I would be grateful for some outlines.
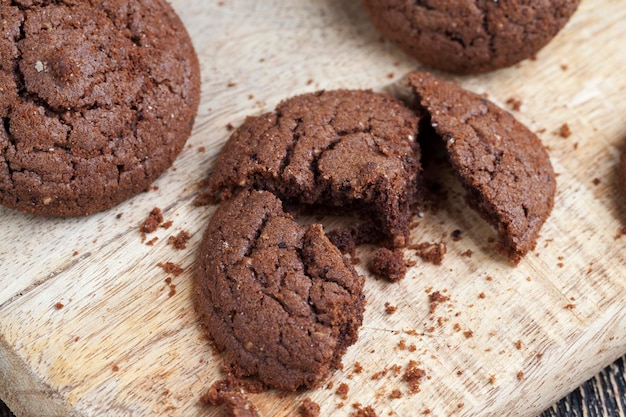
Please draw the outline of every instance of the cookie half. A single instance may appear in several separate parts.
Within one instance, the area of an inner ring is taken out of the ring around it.
[[[429,0],[363,0],[373,23],[384,36],[412,56],[430,67],[458,73],[480,73],[510,66],[535,54],[549,42],[563,27],[577,8],[580,0],[541,0],[537,1],[517,0],[459,0],[451,1]]]
[[[300,226],[283,210],[281,201],[268,191],[243,191],[218,208],[204,234],[199,257],[199,272],[196,279],[196,301],[201,320],[218,349],[227,351],[234,364],[234,371],[237,376],[255,376],[269,386],[287,390],[294,390],[302,386],[315,388],[334,366],[339,367],[345,350],[356,341],[363,316],[364,306],[363,286],[364,280],[326,237],[320,225],[312,225],[306,229]]]
[[[374,224],[372,235],[379,235],[393,246],[404,246],[408,236],[412,205],[418,200],[420,171],[420,151],[416,139],[418,132],[418,119],[414,112],[392,97],[367,91],[353,90],[334,90],[301,95],[281,102],[273,112],[249,118],[232,134],[215,163],[209,184],[209,191],[223,201],[240,189],[251,188],[269,190],[287,203],[299,206],[349,211],[363,215]]]
[[[517,263],[524,255],[535,247],[539,231],[552,210],[556,188],[555,175],[547,152],[538,137],[511,115],[485,98],[463,89],[454,83],[439,79],[429,73],[420,72],[409,74],[408,81],[415,92],[420,106],[437,136],[444,141],[452,168],[460,179],[467,193],[467,202],[498,230],[503,248],[513,262]]]
[[[66,216],[85,215],[107,209],[141,192],[173,163],[190,134],[199,103],[200,81],[198,61],[190,39],[181,21],[165,0],[58,1],[48,2],[17,0],[0,4],[0,117],[3,122],[0,126],[0,204],[23,211],[48,216]]]

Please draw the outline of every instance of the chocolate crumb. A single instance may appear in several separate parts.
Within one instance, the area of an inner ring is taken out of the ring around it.
[[[559,134],[562,138],[566,138],[570,137],[571,133],[571,131],[568,124],[567,123],[563,123],[559,130]]]
[[[602,181],[598,178],[594,178],[592,182],[595,186],[598,186],[601,182]]]
[[[513,111],[519,111],[521,107],[522,103],[522,101],[518,99],[511,97],[506,101],[506,105],[507,103]]]
[[[386,248],[379,248],[374,254],[369,266],[371,272],[386,279],[391,282],[397,282],[404,278],[407,269],[402,250],[395,250],[393,251]]]
[[[346,401],[349,390],[349,386],[345,383],[341,383],[336,391],[336,394],[340,396],[344,401],[345,399]]]
[[[214,406],[219,406],[224,405],[226,409],[224,415],[228,417],[259,417],[255,406],[249,400],[243,392],[230,381],[226,380],[221,380],[214,383],[205,394],[201,397],[201,401]]]
[[[173,225],[173,221],[172,220],[168,220],[167,222],[162,223],[160,227],[167,230],[168,229]]]
[[[435,265],[441,265],[444,256],[447,251],[447,247],[445,242],[433,243],[425,242],[415,245],[410,245],[409,249],[415,250],[417,256],[419,256],[423,261],[432,263]]]
[[[148,234],[154,232],[159,226],[163,221],[163,216],[159,207],[153,208],[148,217],[140,227],[140,232]]]
[[[299,412],[301,417],[319,417],[320,413],[320,407],[317,403],[313,401],[308,397],[303,400],[303,401],[299,408]]]
[[[119,366],[116,364],[115,363],[112,367],[112,371],[116,372],[119,371]]]
[[[430,314],[434,313],[436,309],[438,304],[443,303],[449,300],[449,297],[443,295],[438,291],[436,291],[429,294],[430,308]]]
[[[406,367],[401,379],[409,384],[409,389],[411,393],[416,393],[420,391],[420,382],[422,378],[426,375],[425,371],[418,367],[417,361],[411,360]]]
[[[176,249],[183,250],[181,249],[186,249],[186,244],[190,238],[190,236],[188,232],[184,231],[180,231],[178,235],[176,236],[170,236],[168,239],[168,244],[170,244]]]
[[[377,417],[377,415],[374,409],[370,406],[365,407],[363,408],[360,404],[356,403],[352,405],[354,406],[352,407],[356,409],[356,411],[350,414],[350,417]]]
[[[385,309],[386,313],[391,315],[397,311],[397,306],[393,306],[388,302],[386,302],[385,305]]]
[[[521,381],[525,379],[523,371],[519,371],[517,374],[517,379]]]
[[[229,131],[229,132],[234,130],[235,129],[234,125],[233,125],[230,123],[229,122],[226,126],[227,131]]]
[[[58,310],[62,309],[63,307],[64,309],[64,304],[60,302],[58,302],[55,304],[55,308]]]
[[[179,276],[180,275],[184,272],[184,267],[183,269],[180,265],[167,261],[169,262],[161,263],[162,262],[157,263],[157,266],[163,268],[166,273],[171,274],[175,276]]]
[[[398,399],[402,397],[402,394],[400,390],[398,389],[393,389],[389,397],[392,399]]]
[[[521,340],[517,340],[515,343],[515,346],[517,350],[521,350],[522,346],[522,344]]]

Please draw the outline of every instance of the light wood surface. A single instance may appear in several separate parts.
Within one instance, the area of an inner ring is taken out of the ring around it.
[[[307,395],[322,406],[322,416],[354,413],[353,402],[372,407],[379,415],[534,416],[626,352],[626,236],[619,238],[624,222],[624,206],[617,188],[617,168],[621,149],[626,139],[626,8],[621,0],[584,0],[570,23],[535,59],[491,74],[453,78],[470,90],[485,94],[506,109],[509,97],[523,102],[514,116],[538,133],[549,149],[558,178],[558,190],[553,213],[544,226],[536,249],[515,268],[495,250],[494,231],[464,204],[459,186],[447,180],[448,197],[436,211],[425,210],[412,232],[412,243],[445,241],[448,251],[441,267],[423,263],[407,249],[406,256],[417,261],[403,281],[392,285],[368,276],[366,286],[367,308],[359,340],[344,356],[344,367],[329,378],[334,387],[290,394],[274,392],[249,395],[263,416],[292,416]],[[157,187],[107,212],[76,219],[43,219],[0,208],[0,396],[18,416],[216,416],[221,410],[202,405],[198,399],[218,377],[221,356],[212,352],[197,323],[191,297],[198,242],[215,207],[194,207],[193,201],[228,135],[227,124],[239,125],[246,116],[271,110],[282,98],[319,89],[352,88],[383,90],[420,65],[380,39],[357,0],[175,1],[171,3],[186,24],[199,54],[203,74],[202,100],[193,135],[172,168],[155,183]],[[153,207],[160,207],[173,226],[148,236],[160,238],[152,247],[142,243],[139,227]],[[418,392],[411,394],[394,365],[403,369],[413,359],[427,372]],[[166,240],[183,229],[192,235],[185,250],[175,250]],[[428,295],[435,290],[450,298],[431,314]],[[185,267],[182,276],[169,275],[156,264],[170,261]],[[372,248],[361,248],[357,254],[362,274]],[[341,382],[350,386],[346,400],[334,393]],[[565,139],[557,133],[566,122],[572,135]],[[170,276],[177,291],[173,296],[164,280]],[[461,229],[462,239],[455,242],[449,234]],[[397,307],[395,314],[386,313],[385,302]],[[401,398],[389,398],[394,389],[400,390]],[[374,374],[391,369],[377,380]],[[321,220],[330,228],[334,220]]]

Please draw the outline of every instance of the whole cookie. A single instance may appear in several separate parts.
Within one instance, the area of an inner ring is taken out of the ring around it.
[[[577,8],[580,0],[458,0],[452,1],[430,0],[364,0],[366,8],[374,24],[383,35],[409,54],[425,64],[435,68],[458,73],[479,73],[510,66],[533,55],[546,45],[563,27]]]
[[[373,231],[394,246],[404,246],[408,236],[412,205],[417,200],[420,165],[420,151],[416,139],[418,131],[417,116],[399,101],[389,96],[361,90],[334,90],[301,95],[281,102],[274,112],[248,118],[233,134],[219,155],[210,178],[209,191],[223,200],[229,198],[236,190],[244,188],[266,189],[273,192],[287,203],[303,206],[342,209],[360,213],[373,222]]]
[[[283,210],[281,201],[268,191],[243,191],[218,208],[205,232],[200,250],[199,271],[196,280],[196,301],[201,320],[218,349],[227,351],[233,361],[236,376],[256,376],[267,385],[286,390],[294,390],[301,386],[314,387],[327,375],[332,367],[339,367],[341,358],[347,348],[356,341],[364,310],[363,279],[326,237],[320,225],[313,225],[306,229],[300,226]]]
[[[487,221],[497,228],[503,249],[516,264],[526,253],[534,248],[540,229],[552,210],[556,188],[555,175],[547,152],[537,136],[520,123],[510,114],[484,98],[461,88],[454,83],[441,80],[428,73],[420,72],[410,74],[408,79],[436,135],[443,139],[452,166],[467,192],[466,198],[470,206],[477,210]]]
[[[112,0],[42,1],[16,0],[0,3],[0,117],[3,122],[0,126],[0,204],[23,211],[48,216],[67,216],[84,215],[107,209],[142,191],[172,164],[190,134],[198,106],[200,86],[199,65],[190,39],[181,21],[165,0]]]

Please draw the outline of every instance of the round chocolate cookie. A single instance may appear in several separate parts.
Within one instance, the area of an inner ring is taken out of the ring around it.
[[[408,236],[412,205],[417,201],[420,166],[420,153],[416,138],[418,131],[418,118],[411,110],[392,97],[367,91],[335,90],[300,95],[280,103],[274,112],[247,118],[244,124],[237,129],[226,144],[214,166],[209,185],[209,192],[223,200],[228,198],[238,189],[249,188],[270,190],[287,203],[302,206],[349,210],[363,215],[374,224],[373,230],[393,246],[404,246]]]
[[[38,1],[16,0],[0,3],[0,119],[0,204],[23,211],[48,216],[66,216],[85,215],[109,208],[142,191],[172,164],[189,136],[198,107],[200,87],[199,64],[190,39],[181,21],[165,0],[118,0]]]
[[[460,179],[467,192],[466,198],[470,206],[476,210],[490,223],[496,227],[501,238],[503,248],[513,262],[517,263],[526,253],[534,248],[540,229],[552,210],[556,188],[555,175],[547,152],[538,137],[507,112],[486,99],[463,89],[454,83],[441,80],[428,73],[420,72],[410,74],[408,79],[417,96],[422,110],[427,116],[436,136],[444,140],[452,168]]]
[[[204,234],[199,256],[199,272],[196,279],[196,303],[201,320],[218,349],[227,351],[234,364],[235,376],[256,376],[269,386],[287,390],[294,390],[301,386],[314,387],[327,375],[332,367],[339,367],[341,358],[347,348],[356,341],[364,312],[363,277],[358,275],[350,264],[326,237],[320,225],[313,224],[306,230],[300,226],[283,210],[281,201],[268,191],[243,191],[217,209]]]
[[[460,0],[452,1],[430,0],[364,0],[366,8],[374,24],[383,35],[409,54],[425,64],[435,68],[458,73],[479,73],[510,66],[533,55],[546,45],[563,27],[577,8],[580,0]]]

